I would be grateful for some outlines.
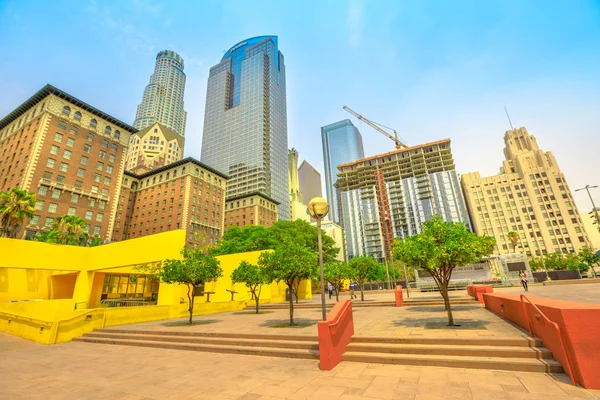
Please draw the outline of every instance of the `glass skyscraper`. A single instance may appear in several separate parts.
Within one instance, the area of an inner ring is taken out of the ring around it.
[[[321,128],[326,190],[327,199],[330,205],[330,211],[329,218],[338,224],[340,219],[337,190],[334,186],[337,179],[337,165],[343,164],[364,158],[364,153],[362,137],[358,129],[354,126],[350,120],[347,119],[325,126]]]
[[[139,130],[152,126],[157,121],[181,136],[185,136],[187,113],[184,109],[184,95],[186,76],[183,71],[184,65],[183,58],[172,50],[162,50],[157,55],[154,73],[151,75],[149,84],[145,88],[142,101],[137,109],[136,116],[133,126]]]
[[[255,192],[263,193],[279,202],[279,219],[290,220],[288,177],[288,154],[285,70],[283,54],[278,50],[278,38],[274,36],[261,36],[248,39],[238,43],[227,51],[219,63],[210,69],[208,81],[201,158],[202,162],[230,176],[227,187],[227,196],[232,197]]]

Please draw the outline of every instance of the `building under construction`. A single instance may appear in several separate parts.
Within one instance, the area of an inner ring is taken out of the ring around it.
[[[445,221],[463,222],[471,229],[468,214],[450,148],[450,138],[438,141],[400,149],[387,153],[344,164],[338,165],[338,179],[335,185],[338,191],[341,225],[345,228],[348,259],[364,254],[368,254],[381,261],[390,259],[393,238],[400,238],[420,233],[422,224],[436,214],[442,216]]]

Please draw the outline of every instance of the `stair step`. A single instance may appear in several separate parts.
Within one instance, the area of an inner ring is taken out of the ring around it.
[[[444,355],[470,357],[520,358],[537,359],[551,359],[552,355],[551,351],[545,348],[537,348],[518,346],[493,346],[471,345],[455,346],[457,345],[433,345],[403,344],[353,343],[351,342],[345,349],[349,352],[404,354],[433,355]]]
[[[228,338],[205,336],[175,336],[143,334],[115,333],[97,331],[83,334],[83,338],[117,339],[162,342],[200,344],[206,344],[253,347],[300,349],[311,350],[318,350],[318,341],[313,343],[305,341],[281,340],[255,339]]]
[[[447,367],[503,370],[529,372],[559,373],[563,371],[561,365],[553,360],[524,359],[520,358],[478,357],[467,357],[444,355],[427,355],[374,353],[346,352],[342,357],[343,361],[390,364],[409,365]]]
[[[83,337],[74,338],[73,341],[104,344],[133,346],[194,351],[199,351],[220,353],[252,355],[278,357],[312,359],[319,359],[319,352],[314,350],[290,349],[283,349],[260,347],[254,347],[208,344],[186,343],[179,343],[162,341],[132,340],[102,338],[81,336]]]
[[[481,346],[497,346],[501,347],[505,346],[518,347],[542,347],[543,343],[541,339],[528,337],[524,336],[520,338],[456,338],[410,337],[381,337],[359,336],[354,335],[351,339],[351,344],[356,343],[390,344],[405,345],[436,345]]]
[[[318,337],[313,335],[296,335],[258,334],[235,333],[229,332],[197,332],[175,331],[165,331],[143,330],[108,328],[103,328],[93,331],[99,333],[116,333],[142,335],[150,335],[196,337],[207,337],[224,338],[245,339],[268,340],[298,341],[318,342]]]

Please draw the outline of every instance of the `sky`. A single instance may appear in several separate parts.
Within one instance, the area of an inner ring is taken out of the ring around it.
[[[185,107],[188,113],[185,155],[200,158],[208,69],[219,62],[226,49],[249,37],[277,34],[286,65],[287,102],[289,147],[295,147],[304,158],[322,173],[323,167],[320,127],[349,117],[362,133],[367,157],[395,149],[392,141],[342,110],[344,104],[376,122],[395,128],[409,146],[450,137],[458,174],[478,171],[484,176],[497,174],[503,161],[504,132],[510,128],[504,109],[506,105],[514,127],[525,126],[543,150],[553,152],[572,190],[588,185],[600,185],[600,0],[560,1],[494,0],[478,1],[355,0],[343,1],[232,1],[151,1],[135,0],[69,1],[0,0],[0,119],[47,83],[51,84],[131,125],[154,66],[157,51],[170,48],[184,57],[186,78]],[[586,193],[574,193],[581,214],[592,209]],[[596,205],[600,207],[600,188],[592,191]]]

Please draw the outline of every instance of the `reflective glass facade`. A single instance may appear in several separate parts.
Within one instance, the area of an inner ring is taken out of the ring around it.
[[[337,179],[337,165],[347,163],[364,158],[364,153],[362,137],[357,128],[352,124],[350,120],[346,119],[323,127],[321,129],[325,177],[326,193],[328,202],[331,205],[329,217],[334,222],[339,223],[340,218],[337,192],[334,186],[333,186]]]
[[[230,176],[227,187],[227,196],[232,197],[255,192],[263,193],[279,202],[279,219],[290,220],[288,177],[288,158],[285,68],[283,55],[278,49],[278,41],[276,36],[262,36],[245,40],[237,44],[225,53],[220,63],[210,69],[207,91],[201,158],[202,162]]]
[[[150,82],[145,88],[141,104],[137,108],[136,117],[133,126],[139,130],[152,126],[155,122],[159,122],[181,136],[185,136],[187,113],[184,109],[184,95],[186,76],[183,71],[184,67],[183,59],[176,53],[170,50],[165,50],[158,53],[154,72],[151,76]]]

